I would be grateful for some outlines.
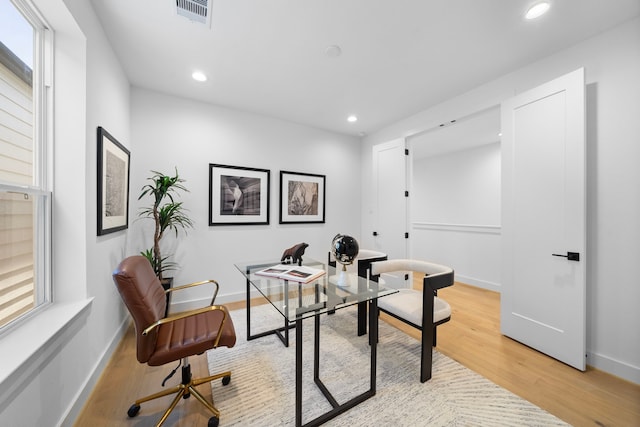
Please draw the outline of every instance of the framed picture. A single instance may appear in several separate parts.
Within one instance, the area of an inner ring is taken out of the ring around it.
[[[270,170],[215,164],[209,164],[209,225],[258,225],[269,224]]]
[[[130,152],[102,127],[97,127],[98,148],[97,155],[97,235],[103,235],[128,228]]]
[[[280,224],[291,223],[325,223],[325,175],[308,174],[295,172],[280,171]]]

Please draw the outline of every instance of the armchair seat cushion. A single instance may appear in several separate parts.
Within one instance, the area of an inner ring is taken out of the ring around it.
[[[417,326],[422,326],[422,291],[411,289],[400,289],[398,293],[386,296],[378,299],[378,307],[383,310],[399,317]],[[433,322],[435,324],[451,317],[451,307],[447,302],[437,297],[434,297],[434,317]]]
[[[218,325],[223,315],[222,311],[216,310],[188,317],[160,325],[158,329],[158,337],[155,350],[147,362],[150,366],[159,366],[186,357],[200,354],[210,349],[217,338]],[[236,341],[235,331],[232,319],[224,305],[222,308],[227,314],[218,346],[233,347]]]

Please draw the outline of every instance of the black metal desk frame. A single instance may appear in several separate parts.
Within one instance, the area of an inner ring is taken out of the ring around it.
[[[377,339],[371,339],[378,336],[377,297],[368,301],[369,307],[369,329],[370,333],[369,337],[370,351],[370,384],[369,389],[345,402],[341,404],[336,400],[320,378],[319,360],[320,334],[320,314],[314,315],[314,381],[332,407],[332,409],[324,414],[304,424],[305,427],[318,426],[332,419],[376,394],[377,350]],[[303,427],[302,420],[302,325],[303,317],[295,320],[296,335],[296,427]]]
[[[320,376],[320,315],[335,311],[354,303],[352,297],[345,297],[321,303],[322,308],[310,307],[298,308],[295,321],[289,321],[285,318],[283,327],[272,329],[251,335],[250,310],[250,293],[252,284],[249,278],[251,268],[261,267],[261,265],[253,265],[242,273],[246,275],[247,293],[247,340],[251,340],[269,335],[276,334],[287,348],[289,341],[289,329],[295,327],[296,331],[296,362],[295,423],[296,427],[311,427],[318,426],[332,419],[376,394],[378,315],[377,302],[378,294],[371,294],[366,301],[357,304],[368,304],[369,339],[370,353],[370,384],[369,389],[341,404],[335,399],[323,382]],[[315,383],[332,407],[329,411],[304,424],[302,422],[302,381],[303,331],[302,322],[308,317],[314,317],[314,371],[313,378]],[[315,287],[316,301],[321,291],[316,283]],[[289,283],[285,282],[285,294],[287,296]],[[327,302],[331,308],[321,312]],[[318,313],[306,317],[302,316],[313,312]],[[299,291],[298,296],[300,303],[302,295]],[[296,282],[290,285],[301,287]],[[268,263],[262,267],[269,267]]]
[[[290,329],[295,327],[295,323],[289,323],[285,317],[283,327],[268,330],[253,334],[251,332],[251,292],[252,284],[249,278],[251,268],[265,268],[273,264],[260,264],[258,265],[252,265],[243,272],[246,278],[246,309],[247,331],[247,341],[248,341],[270,335],[276,335],[283,343],[285,347],[289,347],[289,329]]]

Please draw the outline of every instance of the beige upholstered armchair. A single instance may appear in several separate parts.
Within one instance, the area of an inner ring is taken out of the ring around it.
[[[385,273],[394,272],[416,272],[424,274],[422,290],[410,289],[400,289],[398,293],[386,296],[378,300],[378,309],[421,331],[421,370],[420,379],[423,383],[432,377],[432,346],[436,346],[436,327],[450,320],[451,314],[451,307],[447,302],[437,296],[437,290],[454,284],[454,272],[450,267],[423,261],[404,259],[391,260],[374,262],[371,265],[371,274],[375,276]]]

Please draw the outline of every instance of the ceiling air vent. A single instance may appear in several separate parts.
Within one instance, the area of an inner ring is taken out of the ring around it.
[[[210,26],[211,20],[211,6],[212,0],[176,0],[177,14],[185,17],[192,21],[201,23]]]

